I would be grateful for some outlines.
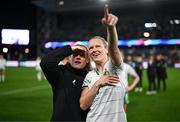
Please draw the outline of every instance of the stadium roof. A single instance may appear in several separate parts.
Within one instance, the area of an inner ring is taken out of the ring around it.
[[[146,9],[152,10],[155,8],[163,9],[163,11],[166,10],[180,11],[178,8],[179,8],[180,4],[180,0],[31,0],[33,4],[48,11],[55,12],[74,11],[89,11],[98,10],[102,10],[105,1],[108,1],[108,3],[111,8],[118,9],[127,10],[125,11],[132,10],[139,10],[142,12]]]
[[[0,9],[2,14],[8,11],[14,12],[15,11],[21,12],[25,11],[24,12],[28,11],[29,12],[35,7],[41,8],[47,11],[52,12],[74,12],[79,11],[77,12],[95,11],[99,10],[102,11],[104,6],[104,1],[108,1],[108,2],[110,9],[116,9],[125,13],[132,12],[140,13],[145,12],[157,11],[157,10],[163,13],[167,12],[172,11],[171,13],[178,13],[179,16],[180,10],[179,8],[180,4],[180,0],[1,0],[0,3]]]

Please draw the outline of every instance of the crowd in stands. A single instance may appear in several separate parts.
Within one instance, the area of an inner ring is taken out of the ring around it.
[[[172,38],[179,38],[180,36],[179,32],[180,30],[180,22],[176,22],[176,23],[173,21],[180,21],[180,16],[174,17],[166,17],[162,16],[162,18],[160,17],[151,17],[143,15],[132,16],[128,16],[122,15],[124,16],[119,15],[119,23],[117,27],[119,34],[119,39],[136,39],[143,38],[143,34],[144,32],[148,32],[151,34],[149,38],[163,38],[167,39]],[[94,35],[100,35],[106,37],[106,33],[104,30],[103,26],[101,26],[101,22],[99,21],[99,17],[95,15],[94,16],[90,16],[85,14],[79,15],[73,15],[69,14],[61,17],[62,21],[60,23],[59,21],[57,32],[58,30],[58,37],[56,37],[60,40],[87,40]],[[145,23],[156,23],[157,27],[149,28],[145,28]]]

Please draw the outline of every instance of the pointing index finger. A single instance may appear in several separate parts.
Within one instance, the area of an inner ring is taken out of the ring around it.
[[[104,11],[104,16],[106,19],[107,21],[108,19],[109,9],[108,8],[108,4],[105,4]]]

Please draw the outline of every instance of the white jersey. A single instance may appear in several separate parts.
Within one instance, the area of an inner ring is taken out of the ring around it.
[[[86,121],[89,122],[125,122],[127,121],[126,116],[126,114],[123,107],[124,103],[125,87],[124,76],[122,76],[124,73],[122,66],[115,66],[110,62],[112,61],[108,61],[105,65],[105,68],[110,75],[116,74],[120,78],[120,82],[118,83],[114,86],[105,86],[100,88],[90,108],[90,110],[87,116]],[[86,87],[91,88],[96,81],[100,79],[101,75],[97,70],[98,69],[94,69],[87,74],[83,84],[83,87]]]
[[[127,63],[123,63],[122,67],[123,69],[123,73],[125,85],[127,88],[128,84],[128,75],[135,76],[137,76],[137,74],[135,70],[128,64]]]
[[[4,59],[0,59],[0,70],[5,70],[6,66],[6,60]]]

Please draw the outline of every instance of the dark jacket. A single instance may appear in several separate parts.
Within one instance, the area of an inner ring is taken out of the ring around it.
[[[70,46],[65,46],[63,47],[53,51],[46,56],[42,58],[40,65],[47,79],[51,85],[52,86],[53,96],[53,112],[52,116],[51,121],[81,121],[85,119],[85,117],[81,115],[83,115],[84,114],[80,108],[79,99],[80,99],[81,89],[82,84],[87,72],[84,68],[84,70],[78,70],[73,68],[70,64],[64,65],[58,65],[58,63],[66,57],[72,54],[72,50]]]
[[[140,77],[142,77],[143,69],[143,67],[142,62],[135,62],[135,67],[134,68],[137,73],[139,76]]]
[[[148,63],[147,72],[147,76],[150,77],[155,77],[156,73],[156,67],[154,62],[151,64]]]
[[[162,59],[157,61],[156,60],[156,64],[155,62],[156,66],[157,78],[160,79],[166,79],[167,77],[166,64],[164,60]]]

